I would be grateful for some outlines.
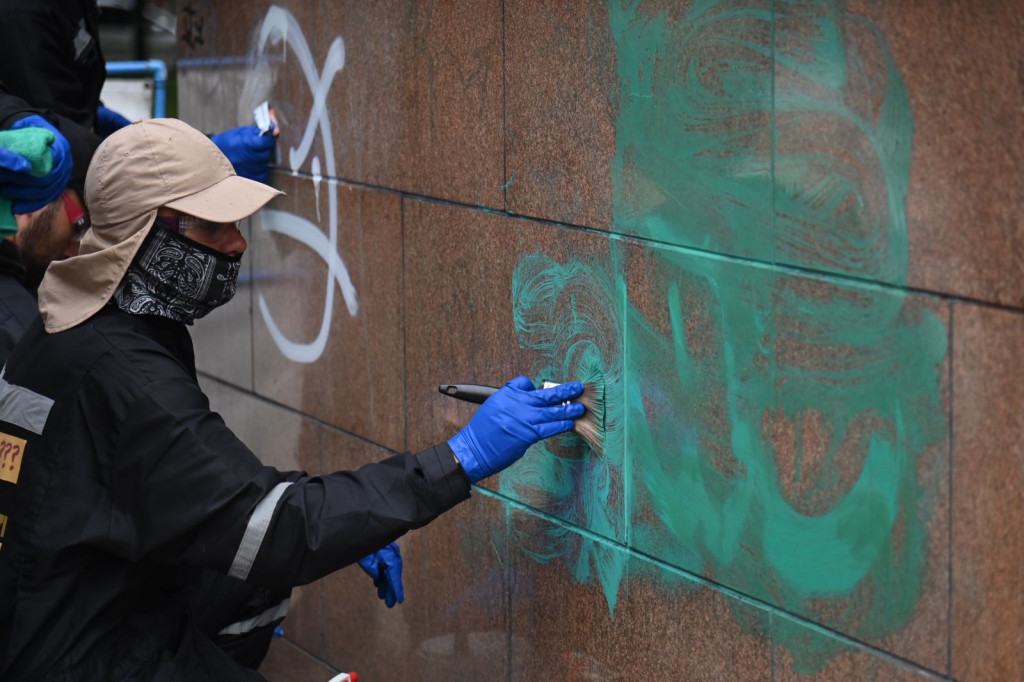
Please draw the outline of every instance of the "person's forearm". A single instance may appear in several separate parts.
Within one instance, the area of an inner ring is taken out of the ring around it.
[[[343,471],[328,475],[300,479],[283,488],[261,544],[245,575],[245,579],[257,584],[291,586],[308,583],[358,560],[411,530],[423,526],[470,496],[470,482],[449,447],[443,443],[414,455],[407,453],[365,466],[356,471]],[[242,566],[233,565],[236,574]]]

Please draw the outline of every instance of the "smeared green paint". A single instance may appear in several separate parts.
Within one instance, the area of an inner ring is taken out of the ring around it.
[[[878,641],[907,625],[923,589],[934,495],[945,472],[941,451],[946,432],[939,371],[947,353],[945,324],[925,306],[894,289],[783,274],[770,264],[778,261],[897,284],[905,283],[907,264],[905,202],[911,157],[912,121],[906,90],[879,31],[864,20],[848,17],[840,0],[762,3],[697,0],[686,11],[660,12],[633,0],[609,2],[610,29],[618,50],[620,90],[616,156],[612,164],[615,231],[707,251],[708,256],[673,247],[650,247],[642,266],[626,255],[638,247],[613,238],[608,259],[558,263],[540,253],[522,259],[513,279],[513,300],[519,344],[537,353],[536,377],[575,378],[591,370],[604,373],[609,397],[609,453],[599,459],[571,438],[536,449],[500,480],[502,491],[577,524],[863,640]],[[577,535],[563,532],[557,537],[519,539],[538,557],[573,556],[576,580],[599,579],[613,612],[623,569]],[[798,672],[817,670],[842,648],[830,637],[812,652],[796,628],[778,628],[775,639],[791,650]],[[753,257],[765,265],[716,257],[714,253]],[[643,294],[629,290],[633,281],[646,282]]]
[[[608,433],[603,457],[595,455],[581,438],[573,434],[549,440],[531,449],[517,466],[499,481],[501,491],[609,539],[616,539],[623,531],[622,508],[611,499],[622,467],[621,416],[623,403],[615,394],[621,383],[621,372],[617,365],[620,352],[616,335],[606,339],[605,330],[617,327],[615,287],[604,269],[574,261],[563,268],[542,253],[524,258],[516,269],[513,282],[514,318],[519,345],[535,351],[537,359],[531,373],[536,381],[543,379],[589,381],[600,377],[607,385],[605,422]],[[613,612],[625,565],[624,553],[558,526],[541,538],[521,538],[524,547],[539,561],[551,556],[570,557],[576,579],[584,583],[598,577]]]
[[[513,183],[515,179],[515,170],[513,170],[508,179],[506,183],[504,183],[501,187],[502,190],[507,190]]]

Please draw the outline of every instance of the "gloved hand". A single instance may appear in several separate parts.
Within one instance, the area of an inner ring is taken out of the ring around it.
[[[131,124],[131,121],[121,114],[110,109],[102,105],[97,108],[97,119],[95,129],[96,134],[105,139],[109,135],[126,126]]]
[[[585,408],[581,403],[560,404],[582,394],[583,384],[571,381],[548,389],[536,389],[529,378],[521,376],[512,380],[484,402],[466,427],[448,442],[471,481],[475,483],[504,469],[522,457],[530,446],[542,439],[568,431],[573,427],[575,419],[583,415]]]
[[[271,135],[261,135],[257,126],[245,126],[228,130],[212,136],[211,139],[230,161],[238,175],[265,183],[269,174],[269,165],[272,161],[275,138]]]
[[[40,115],[30,115],[16,122],[11,126],[11,130],[19,130],[27,128],[37,128],[46,130],[53,134],[53,142],[48,146],[52,162],[49,172],[41,176],[33,175],[31,161],[24,156],[5,149],[0,149],[0,196],[13,200],[12,212],[20,214],[30,213],[39,209],[60,197],[70,178],[72,170],[72,157],[68,141],[57,129]]]
[[[395,542],[390,544],[359,561],[359,565],[373,580],[374,584],[377,588],[378,597],[384,600],[388,608],[392,608],[395,604],[404,602],[404,591],[402,583],[402,560],[399,548]]]

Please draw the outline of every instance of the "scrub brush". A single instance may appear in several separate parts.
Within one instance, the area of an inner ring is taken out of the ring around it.
[[[579,380],[585,385],[582,394],[573,400],[585,406],[586,412],[576,420],[572,430],[587,442],[596,454],[603,455],[604,451],[605,405],[605,386],[603,373],[598,368],[594,368]],[[495,387],[473,384],[441,384],[438,389],[440,393],[479,405],[499,389]],[[544,381],[541,388],[550,388],[560,384],[550,381]]]

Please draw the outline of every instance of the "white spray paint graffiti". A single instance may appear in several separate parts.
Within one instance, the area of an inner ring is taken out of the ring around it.
[[[335,282],[340,289],[350,315],[355,316],[358,311],[357,294],[346,267],[337,251],[338,241],[338,213],[336,192],[328,191],[329,229],[327,236],[318,226],[299,216],[283,211],[267,209],[261,213],[261,229],[290,237],[306,245],[323,258],[329,269],[326,285],[323,317],[317,337],[310,344],[291,341],[278,326],[262,293],[258,297],[260,313],[274,342],[285,357],[295,362],[312,363],[322,355],[327,343],[333,307]],[[288,164],[294,174],[309,156],[314,136],[318,125],[323,143],[323,154],[327,177],[337,177],[331,128],[326,112],[326,97],[334,78],[344,68],[345,52],[343,39],[336,37],[330,47],[321,73],[317,72],[313,57],[301,28],[292,14],[283,8],[272,6],[261,24],[254,58],[266,61],[268,45],[284,44],[284,49],[293,51],[314,97],[313,102],[300,145],[289,149]],[[315,155],[311,161],[317,202],[317,216],[319,221],[319,192],[321,177],[321,161]]]

